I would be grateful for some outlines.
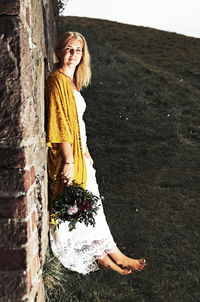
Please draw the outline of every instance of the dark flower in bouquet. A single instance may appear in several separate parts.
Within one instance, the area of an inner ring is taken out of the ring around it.
[[[86,226],[91,225],[95,226],[95,216],[100,206],[99,201],[99,197],[95,196],[89,191],[84,189],[79,185],[75,184],[69,186],[65,186],[63,193],[59,195],[54,199],[53,212],[54,219],[56,220],[56,228],[62,222],[69,221],[69,232],[76,228],[76,223],[85,223]]]

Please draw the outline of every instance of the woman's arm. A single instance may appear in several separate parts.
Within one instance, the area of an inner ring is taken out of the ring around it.
[[[74,171],[74,162],[72,150],[71,143],[66,142],[64,143],[59,143],[63,158],[63,167],[61,173],[61,178],[63,179],[64,183],[67,183],[67,185],[70,185],[72,182]]]
[[[86,147],[86,152],[84,154],[89,160],[91,167],[93,164],[93,160],[90,154],[87,146]]]

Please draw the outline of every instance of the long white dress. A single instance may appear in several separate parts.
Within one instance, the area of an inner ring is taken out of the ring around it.
[[[106,254],[113,252],[115,249],[116,245],[111,234],[105,217],[101,200],[99,200],[101,205],[95,218],[96,223],[94,227],[90,225],[87,228],[84,223],[77,223],[76,228],[70,232],[68,229],[68,222],[62,222],[56,231],[50,230],[50,242],[53,253],[66,268],[84,274],[98,270],[99,268],[96,260],[104,258]],[[86,137],[85,122],[84,124],[83,116],[86,106],[85,101],[80,92],[73,90],[76,101],[77,108],[83,149],[85,152],[87,139]],[[90,164],[89,160],[85,157],[87,172],[87,182],[86,189],[92,192],[95,195],[100,197],[95,175],[96,171]]]

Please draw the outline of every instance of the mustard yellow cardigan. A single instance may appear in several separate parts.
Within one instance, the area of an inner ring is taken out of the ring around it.
[[[66,76],[57,70],[56,69],[48,78],[46,85],[45,95],[46,105],[46,127],[48,151],[48,165],[49,187],[49,204],[50,216],[53,208],[53,200],[55,196],[63,191],[64,185],[60,177],[60,173],[63,165],[63,160],[61,151],[59,145],[61,143],[67,142],[71,143],[74,161],[74,173],[73,180],[84,188],[86,187],[87,174],[86,169],[81,140],[81,137],[75,98],[71,87]],[[51,216],[51,220],[53,223],[53,216]]]

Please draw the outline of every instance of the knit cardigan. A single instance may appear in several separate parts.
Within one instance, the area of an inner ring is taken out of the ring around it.
[[[57,70],[48,77],[45,90],[46,112],[46,127],[48,151],[48,166],[49,188],[49,200],[50,220],[54,223],[52,214],[53,204],[53,200],[55,196],[63,191],[64,187],[64,183],[60,176],[63,165],[63,158],[59,144],[66,142],[71,143],[74,161],[74,172],[73,181],[85,188],[87,179],[87,174],[83,151],[82,147],[80,130],[77,111],[76,102],[72,89],[65,75]]]

